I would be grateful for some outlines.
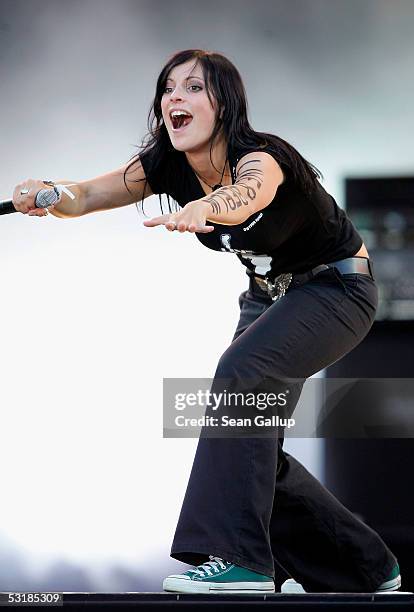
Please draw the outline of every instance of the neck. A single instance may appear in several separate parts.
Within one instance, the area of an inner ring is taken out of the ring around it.
[[[222,143],[219,144],[211,150],[211,157],[213,165],[210,160],[210,150],[208,145],[207,150],[185,153],[188,162],[194,171],[210,184],[213,185],[219,182],[223,184],[227,182],[228,178],[231,177],[228,160],[224,170],[224,174],[222,177],[223,169],[227,155],[227,147]]]

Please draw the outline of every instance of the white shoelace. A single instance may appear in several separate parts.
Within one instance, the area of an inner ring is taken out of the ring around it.
[[[227,567],[221,558],[210,555],[209,556],[210,561],[200,565],[195,568],[187,571],[195,572],[194,573],[202,576],[206,574],[210,576],[213,575],[212,568],[217,574],[219,571],[219,567],[224,570]]]

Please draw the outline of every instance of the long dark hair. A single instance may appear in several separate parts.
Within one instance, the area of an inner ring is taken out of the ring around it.
[[[162,165],[166,184],[177,182],[177,165],[165,164],[166,156],[171,156],[175,150],[171,142],[162,116],[161,101],[169,73],[175,67],[195,58],[195,67],[200,61],[206,85],[206,92],[213,107],[212,92],[217,104],[216,120],[210,143],[210,162],[213,144],[223,130],[228,149],[228,158],[232,159],[235,151],[251,147],[260,148],[269,147],[274,152],[281,164],[289,168],[296,184],[306,193],[311,193],[316,186],[318,178],[323,178],[321,172],[309,162],[290,144],[276,135],[253,130],[249,123],[247,115],[247,98],[243,82],[237,69],[230,60],[220,53],[198,49],[187,49],[175,53],[163,67],[157,81],[155,97],[150,108],[147,121],[148,134],[143,138],[139,153],[133,155],[133,161],[127,167],[124,174],[124,183],[129,192],[125,178],[127,170],[140,159],[136,156],[145,153],[150,153],[154,164]],[[170,196],[167,192],[168,204],[171,213]],[[171,176],[167,176],[170,168]],[[159,195],[161,209],[161,195]],[[144,195],[147,182],[144,187]]]

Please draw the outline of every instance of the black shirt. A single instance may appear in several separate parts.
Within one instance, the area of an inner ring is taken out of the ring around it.
[[[196,233],[198,240],[205,246],[214,250],[235,253],[248,272],[273,279],[276,275],[287,272],[302,273],[322,263],[327,263],[353,256],[362,245],[363,241],[350,219],[318,181],[312,196],[305,194],[294,179],[291,171],[269,147],[238,150],[230,160],[234,185],[236,164],[245,153],[261,150],[272,154],[283,170],[285,180],[278,188],[275,196],[271,203],[263,209],[251,215],[245,222],[235,225],[225,225],[208,221],[207,225],[213,225],[216,229],[209,233]],[[191,201],[203,198],[205,194],[194,172],[189,165],[183,152],[175,150],[168,155],[169,172],[159,163],[152,163],[150,152],[139,156],[149,184],[154,194],[168,193],[182,207]]]

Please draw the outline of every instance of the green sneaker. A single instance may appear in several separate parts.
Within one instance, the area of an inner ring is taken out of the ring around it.
[[[401,579],[399,566],[397,563],[390,574],[387,578],[377,589],[374,593],[382,593],[396,591],[401,587]],[[281,589],[281,593],[288,593],[301,594],[306,593],[301,584],[297,582],[292,578],[287,580],[282,584]]]
[[[210,561],[189,570],[181,574],[171,575],[166,578],[163,583],[163,588],[165,591],[182,593],[217,593],[221,594],[230,593],[234,594],[241,593],[252,593],[275,592],[274,582],[272,577],[266,576],[225,561],[218,557],[210,555],[209,557]]]

